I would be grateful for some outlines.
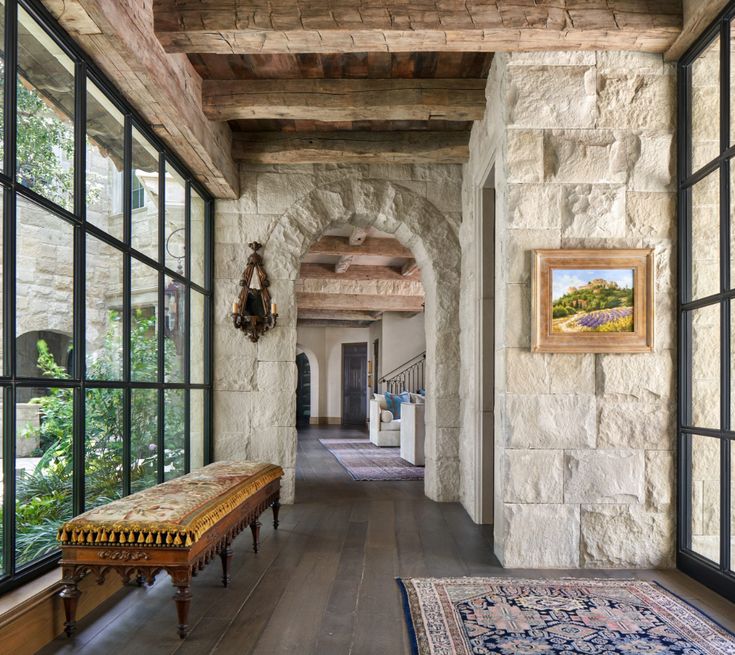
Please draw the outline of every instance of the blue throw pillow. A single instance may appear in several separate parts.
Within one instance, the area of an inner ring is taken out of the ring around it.
[[[386,391],[385,396],[386,405],[388,410],[396,417],[395,402],[394,400],[396,396],[392,393]]]
[[[394,410],[393,411],[394,419],[401,419],[401,403],[410,403],[410,392],[402,392],[401,394],[393,395]]]
[[[426,390],[422,388],[418,390],[418,394],[425,397],[426,395]]]

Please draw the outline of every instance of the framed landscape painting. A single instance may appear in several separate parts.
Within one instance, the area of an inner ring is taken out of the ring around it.
[[[620,249],[570,250],[534,250],[532,280],[532,352],[621,353],[647,352],[653,350],[654,334],[653,271],[653,249]]]

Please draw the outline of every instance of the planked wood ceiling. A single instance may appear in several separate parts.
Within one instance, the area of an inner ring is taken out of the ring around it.
[[[188,53],[191,64],[203,79],[205,113],[215,120],[226,119],[233,133],[233,155],[236,160],[255,163],[386,162],[400,163],[437,161],[460,164],[467,156],[466,148],[473,120],[481,118],[484,107],[484,85],[494,55],[487,52],[449,52],[370,52],[245,54]]]

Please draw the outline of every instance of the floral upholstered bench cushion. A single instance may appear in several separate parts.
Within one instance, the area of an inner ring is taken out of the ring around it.
[[[269,463],[220,461],[178,478],[93,509],[78,516],[61,526],[58,532],[58,539],[62,545],[118,545],[133,544],[155,547],[190,547],[211,527],[227,514],[260,490],[283,475],[283,470],[278,466]]]

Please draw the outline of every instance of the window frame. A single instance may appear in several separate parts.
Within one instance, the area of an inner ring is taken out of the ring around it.
[[[677,147],[678,252],[677,334],[678,368],[677,429],[677,543],[676,562],[679,569],[731,600],[735,601],[735,554],[731,546],[732,496],[730,491],[732,475],[732,453],[735,449],[735,434],[731,414],[731,393],[735,386],[731,376],[732,336],[731,316],[735,310],[735,290],[731,276],[731,261],[735,255],[731,248],[732,223],[735,216],[735,204],[731,199],[731,168],[735,173],[735,140],[731,144],[731,95],[735,89],[731,87],[731,34],[735,34],[735,3],[731,2],[677,63],[678,141]],[[692,549],[692,478],[692,441],[694,436],[716,438],[720,445],[720,485],[719,562],[715,563]],[[692,424],[692,311],[708,307],[719,307],[720,365],[720,419],[718,428],[703,428]],[[719,173],[719,292],[692,300],[692,187],[712,173]],[[692,156],[692,66],[699,56],[718,38],[720,47],[719,79],[719,154],[696,170],[691,170]]]
[[[121,389],[123,397],[123,494],[130,494],[131,434],[131,394],[133,389],[155,389],[158,401],[157,438],[159,449],[157,473],[158,483],[163,482],[164,394],[166,389],[184,389],[185,471],[190,469],[190,396],[192,390],[202,390],[204,401],[202,434],[205,464],[212,461],[213,252],[214,248],[212,231],[214,200],[172,151],[148,128],[147,123],[37,0],[5,0],[5,68],[3,169],[0,173],[0,189],[3,195],[3,359],[0,371],[0,390],[3,402],[3,511],[2,567],[0,571],[0,593],[10,590],[56,567],[60,551],[49,553],[22,567],[15,567],[15,509],[16,389],[38,386],[72,388],[74,397],[73,447],[73,488],[72,499],[74,515],[84,511],[84,453],[85,431],[84,400],[88,389],[101,388]],[[73,227],[74,266],[73,377],[66,379],[20,377],[16,369],[16,300],[15,296],[16,198],[29,200]],[[73,211],[66,210],[16,181],[16,82],[18,35],[18,7],[22,7],[41,28],[73,60],[75,80]],[[158,275],[158,321],[162,321],[164,306],[164,281],[167,276],[185,285],[186,308],[185,344],[183,349],[184,375],[182,382],[164,382],[164,330],[161,324],[158,330],[158,378],[151,382],[132,382],[131,377],[130,348],[131,316],[131,258],[153,267]],[[123,374],[120,381],[86,380],[86,240],[88,234],[121,252],[123,259]],[[122,239],[118,239],[86,219],[86,127],[87,79],[94,83],[124,116],[125,153],[122,178],[124,227]],[[158,262],[134,249],[131,240],[131,224],[133,211],[131,157],[133,127],[146,137],[158,152],[159,169],[158,234]],[[185,220],[187,251],[183,275],[166,267],[164,247],[165,207],[165,188],[163,172],[168,164],[184,177],[186,185]],[[204,296],[204,355],[202,383],[190,383],[191,323],[190,296],[193,289]],[[191,234],[190,195],[197,192],[204,201],[204,287],[190,280],[192,250],[189,239]]]

